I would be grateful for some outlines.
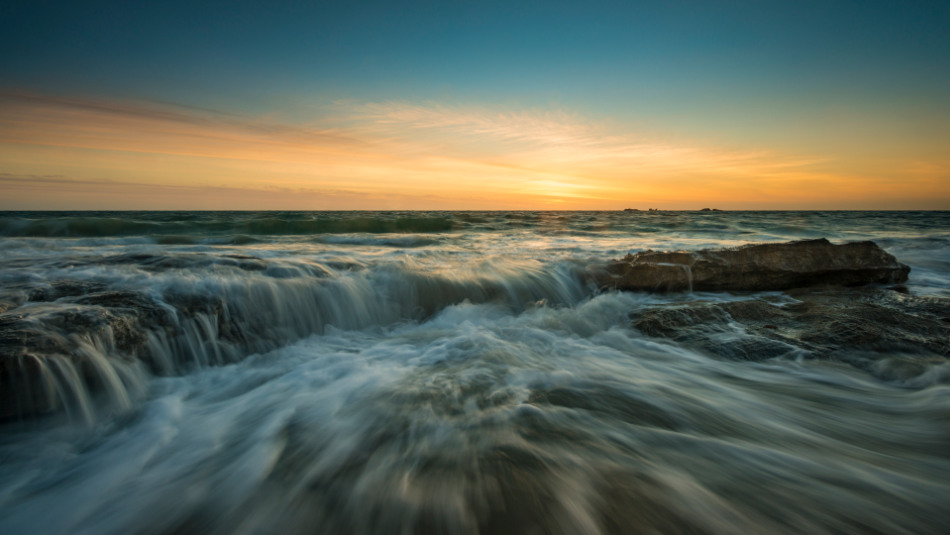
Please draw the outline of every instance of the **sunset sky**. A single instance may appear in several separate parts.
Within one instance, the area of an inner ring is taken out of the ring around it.
[[[7,0],[0,5],[0,209],[646,209],[950,209],[950,3],[945,1],[501,2],[150,2],[62,2]]]

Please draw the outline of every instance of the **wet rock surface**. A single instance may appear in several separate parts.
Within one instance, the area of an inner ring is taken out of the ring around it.
[[[61,383],[82,383],[84,392],[97,393],[113,381],[115,368],[133,366],[140,362],[149,363],[149,353],[146,347],[149,329],[168,327],[173,320],[171,314],[157,303],[142,294],[124,291],[96,291],[83,295],[74,295],[86,289],[99,290],[99,285],[78,286],[63,284],[50,286],[52,291],[30,293],[31,301],[0,314],[0,419],[45,413],[57,409],[64,401],[57,391],[64,390]],[[69,291],[56,291],[67,287]]]
[[[783,243],[749,245],[733,249],[705,250],[690,252],[669,252],[643,251],[610,263],[598,282],[605,287],[634,291],[767,291],[826,285],[853,286],[875,283],[894,284],[906,281],[910,269],[871,241],[857,242],[834,245],[824,238]]]
[[[0,287],[0,421],[24,419],[78,407],[86,409],[94,405],[130,407],[129,393],[146,389],[147,377],[183,374],[200,367],[233,363],[254,352],[264,352],[319,330],[323,311],[313,297],[316,285],[291,284],[289,288],[280,289],[265,279],[262,284],[231,287],[236,296],[194,287],[171,287],[164,291],[136,291],[89,281],[19,282]]]
[[[764,360],[778,357],[824,359],[851,364],[886,380],[907,380],[923,373],[937,364],[950,362],[950,298],[918,297],[887,289],[865,288],[861,289],[814,289],[789,292],[792,303],[775,303],[760,299],[717,303],[697,302],[648,308],[631,314],[632,326],[649,336],[671,340],[715,357],[742,360]]]
[[[328,294],[330,306],[322,309],[312,283],[279,288],[269,279],[252,286],[241,287],[238,294],[170,288],[162,292],[134,291],[93,281],[67,280],[36,283],[25,277],[0,289],[0,420],[53,412],[69,403],[64,392],[78,392],[92,396],[111,391],[121,396],[130,375],[170,375],[202,366],[233,362],[253,352],[264,352],[319,330],[323,322],[359,327],[361,323],[337,308],[338,295]],[[648,336],[671,340],[720,358],[754,361],[778,357],[832,359],[861,366],[882,377],[908,378],[950,357],[950,326],[947,300],[879,289],[789,290],[796,301],[779,305],[762,300],[669,305],[639,310],[632,317],[634,327]],[[640,253],[612,265],[609,280],[621,288],[637,287],[664,290],[687,289],[761,289],[795,283],[848,285],[871,282],[898,283],[906,279],[908,269],[870,241],[836,246],[824,240],[691,253]],[[476,295],[483,302],[503,297],[502,286],[493,284],[451,285],[419,279],[431,299],[418,302],[427,317],[448,304]],[[214,266],[260,272],[257,258],[232,255]],[[583,396],[554,390],[541,400],[553,406],[575,406]],[[110,257],[153,265],[152,257],[135,254]]]
[[[128,371],[143,367],[158,375],[172,371],[168,363],[163,361],[163,348],[153,345],[159,337],[168,345],[180,342],[190,323],[201,315],[206,324],[216,328],[219,324],[230,330],[228,322],[219,320],[227,314],[219,300],[173,296],[171,305],[157,301],[144,293],[125,290],[103,290],[104,284],[65,281],[37,287],[8,288],[6,302],[10,307],[0,311],[0,420],[43,414],[60,409],[67,402],[66,393],[95,395],[111,387],[118,391],[126,390],[116,371]]]

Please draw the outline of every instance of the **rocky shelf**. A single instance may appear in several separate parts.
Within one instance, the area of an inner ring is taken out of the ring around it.
[[[825,238],[783,243],[749,245],[731,249],[703,250],[691,252],[673,252],[643,251],[609,263],[598,281],[603,287],[634,291],[771,291],[816,286],[856,286],[874,283],[892,284],[906,282],[910,269],[873,242],[865,241],[834,245]]]
[[[145,395],[149,376],[179,374],[198,367],[234,362],[253,352],[265,352],[321,330],[323,324],[347,319],[335,313],[337,305],[317,283],[290,284],[280,293],[264,292],[271,300],[255,301],[256,287],[249,286],[231,297],[209,294],[167,294],[157,297],[146,292],[111,288],[96,282],[63,280],[42,284],[0,288],[0,422],[78,408],[89,415],[98,398],[105,398],[105,406],[131,407],[136,396]],[[686,307],[670,306],[638,312],[632,326],[648,336],[669,339],[724,358],[760,359],[792,354],[829,358],[847,349],[916,351],[938,359],[947,359],[947,300],[924,300],[869,288],[873,296],[858,300],[856,290],[841,291],[839,287],[878,283],[896,284],[906,281],[909,269],[871,241],[836,245],[824,239],[691,252],[641,252],[616,261],[590,275],[603,287],[639,291],[760,291],[836,285],[834,297],[809,297],[810,307],[782,308],[766,303],[735,305],[695,303]],[[731,328],[744,321],[756,337],[734,341]],[[457,294],[440,292],[444,306],[467,297],[461,288]],[[261,261],[241,259],[240,269],[259,270]],[[489,299],[491,287],[475,287]]]

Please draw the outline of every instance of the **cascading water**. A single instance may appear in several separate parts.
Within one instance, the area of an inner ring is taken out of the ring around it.
[[[3,214],[0,223],[0,340],[0,533],[635,533],[943,533],[950,499],[950,350],[947,345],[950,285],[950,214],[684,213],[442,213],[163,213]],[[817,232],[835,241],[873,239],[913,268],[907,287],[739,294],[692,292],[657,294],[605,291],[592,282],[604,261],[644,249],[691,249],[811,237]]]
[[[522,270],[491,264],[480,265],[477,272],[432,275],[414,262],[399,262],[377,267],[336,270],[320,264],[305,270],[270,266],[259,271],[232,270],[215,272],[205,279],[176,270],[149,274],[146,292],[130,290],[128,276],[120,275],[117,289],[76,296],[63,296],[54,303],[20,306],[18,321],[31,323],[34,330],[59,340],[59,352],[53,352],[54,369],[42,362],[47,359],[26,354],[10,366],[12,377],[30,376],[29,366],[46,367],[30,391],[9,404],[19,416],[79,406],[78,412],[87,423],[95,412],[89,399],[100,390],[110,411],[131,409],[130,399],[144,390],[142,374],[130,361],[143,361],[155,374],[164,375],[235,362],[250,354],[269,351],[296,340],[322,332],[326,326],[348,330],[390,325],[402,321],[419,321],[452,304],[462,302],[497,302],[516,310],[527,304],[540,301],[563,306],[578,302],[588,293],[580,268],[569,266],[523,266]],[[140,341],[122,349],[116,347],[111,324],[139,331]],[[62,321],[68,315],[86,323],[99,322],[93,333],[77,332],[75,323]],[[179,266],[186,262],[167,262]]]

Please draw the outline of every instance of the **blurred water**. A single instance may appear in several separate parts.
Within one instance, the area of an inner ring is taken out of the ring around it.
[[[84,358],[101,358],[115,380],[99,390],[60,400],[76,409],[4,424],[0,438],[0,533],[945,533],[950,507],[950,363],[935,356],[914,381],[887,381],[840,362],[791,358],[746,362],[727,361],[635,330],[629,319],[645,309],[673,304],[765,298],[779,304],[792,299],[782,295],[600,293],[585,273],[606,260],[644,249],[693,249],[824,236],[837,242],[872,238],[912,268],[908,289],[913,296],[950,296],[950,214],[881,212],[459,213],[4,213],[0,219],[0,297],[13,307],[5,313],[55,327],[54,315],[92,310],[64,289],[66,283],[140,296],[157,306],[148,342],[158,364],[121,363],[121,349],[109,332],[95,339],[70,338]],[[68,370],[72,356],[49,360]]]

